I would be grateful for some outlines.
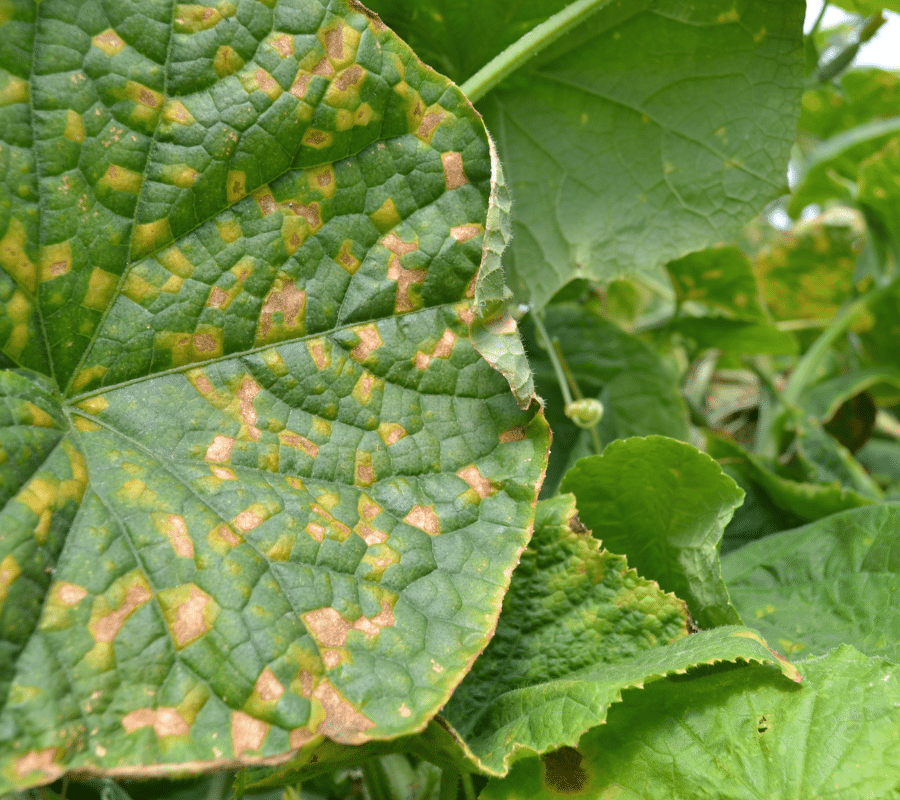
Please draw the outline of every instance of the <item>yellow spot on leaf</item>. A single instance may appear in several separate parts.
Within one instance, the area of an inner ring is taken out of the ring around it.
[[[235,73],[243,67],[245,62],[243,60],[233,48],[228,45],[221,45],[217,50],[213,60],[213,67],[218,77],[223,78]]]
[[[169,124],[177,124],[185,126],[193,125],[196,121],[192,115],[180,100],[174,99],[170,99],[164,107],[162,115],[162,120]]]
[[[356,454],[354,474],[354,485],[368,487],[376,481],[376,477],[372,461],[372,454],[361,450],[357,450]]]
[[[152,594],[144,576],[140,571],[130,573],[114,583],[108,593],[112,598],[102,595],[95,598],[88,627],[95,642],[113,642],[129,617],[152,598]]]
[[[99,414],[106,410],[110,406],[104,395],[97,395],[77,404],[77,407],[87,413],[94,415]]]
[[[166,536],[176,555],[183,558],[194,558],[194,545],[189,533],[186,521],[181,515],[156,512],[152,516],[155,527]]]
[[[237,221],[233,219],[222,221],[217,220],[215,224],[218,230],[220,237],[227,243],[231,243],[242,237],[242,231]]]
[[[345,240],[342,244],[340,249],[334,260],[350,275],[355,274],[362,262],[352,252],[354,244],[352,240]]]
[[[392,423],[386,422],[379,425],[377,430],[385,444],[389,446],[395,443],[408,435],[407,430],[401,425],[397,423]]]
[[[7,554],[0,563],[0,603],[8,597],[9,589],[22,572],[21,568],[15,558],[12,554]]]
[[[4,70],[4,74],[0,79],[0,107],[27,102],[30,94],[28,81],[10,74]]]
[[[310,357],[318,370],[323,370],[331,367],[331,348],[326,346],[325,340],[321,339],[314,339],[306,341],[306,347]]]
[[[58,758],[63,757],[63,748],[52,747],[39,750],[31,750],[15,760],[15,769],[17,777],[23,779],[35,772],[42,774],[42,783],[51,782],[66,772],[63,767],[56,763]]]
[[[117,165],[111,164],[104,175],[100,178],[99,186],[108,188],[113,190],[136,194],[140,192],[143,179],[141,173],[129,170]]]
[[[87,291],[81,303],[82,306],[93,310],[104,311],[115,293],[119,277],[103,270],[96,266],[90,276]]]
[[[107,55],[111,57],[119,53],[125,47],[125,43],[112,28],[109,28],[93,37],[91,41],[93,46],[99,49]]]
[[[426,269],[406,269],[402,267],[400,260],[395,255],[390,258],[387,274],[387,279],[398,282],[395,299],[395,313],[402,313],[411,311],[421,306],[420,297],[411,294],[411,289],[414,285],[423,283],[427,274]]]
[[[131,245],[131,257],[134,261],[152,251],[160,248],[172,240],[172,233],[168,218],[164,218],[148,223],[135,225]]]
[[[287,34],[279,34],[274,36],[269,42],[270,46],[283,58],[288,58],[294,54],[294,44],[293,37]]]
[[[426,110],[416,131],[416,136],[420,139],[430,143],[434,132],[447,115],[447,112],[440,107],[435,105]]]
[[[263,523],[270,515],[268,508],[262,503],[255,503],[239,513],[232,521],[234,527],[243,533],[253,530]]]
[[[257,345],[269,339],[282,340],[303,335],[305,331],[305,319],[306,291],[296,288],[294,279],[279,275],[275,280],[264,302],[260,315],[256,339]]]
[[[399,709],[399,713],[401,717],[406,718],[410,717],[412,713],[411,711],[405,703],[402,703]]]
[[[523,440],[526,438],[526,432],[524,427],[518,426],[498,434],[500,443],[508,443]]]
[[[239,480],[233,469],[224,467],[211,466],[210,469],[213,475],[220,480]]]
[[[333,140],[333,136],[331,132],[311,128],[303,135],[302,143],[307,146],[316,149],[321,149],[330,145]]]
[[[75,606],[88,594],[87,589],[78,585],[66,582],[58,582],[53,589],[53,593],[60,603],[67,606]],[[0,573],[2,573],[2,565],[0,565]]]
[[[40,269],[42,282],[49,281],[68,273],[72,266],[71,246],[69,241],[45,245],[41,248]]]
[[[394,202],[392,198],[387,198],[381,207],[370,215],[370,219],[377,230],[381,233],[385,233],[400,224],[401,218]]]
[[[408,242],[404,242],[396,233],[392,232],[382,238],[382,245],[399,257],[408,254],[417,250],[419,246],[418,241]]]
[[[83,142],[85,135],[85,130],[84,121],[81,115],[76,111],[69,109],[66,114],[66,124],[63,133],[64,137],[70,140],[78,143]]]
[[[252,193],[253,198],[257,203],[264,217],[274,213],[278,207],[275,201],[270,188],[267,186],[262,186]]]
[[[33,294],[37,288],[37,275],[35,266],[26,254],[25,249],[28,238],[26,231],[22,222],[17,217],[11,217],[5,234],[0,241],[0,266]]]
[[[318,454],[319,448],[316,444],[305,437],[287,430],[278,433],[278,439],[284,446],[303,451],[307,455],[314,459]]]

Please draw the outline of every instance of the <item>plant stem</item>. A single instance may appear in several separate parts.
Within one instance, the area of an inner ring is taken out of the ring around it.
[[[587,16],[609,2],[609,0],[577,0],[530,31],[499,54],[461,85],[461,90],[474,104],[506,77],[579,23]]]
[[[465,800],[476,800],[476,797],[471,774],[467,772],[461,772],[461,779]]]
[[[824,2],[816,19],[813,26],[808,35],[811,36],[815,36],[819,29],[823,20],[827,10],[830,4],[829,2]]]
[[[439,793],[439,800],[457,800],[460,774],[456,769],[442,769]]]

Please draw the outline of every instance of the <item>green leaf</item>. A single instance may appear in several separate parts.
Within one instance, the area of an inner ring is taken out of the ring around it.
[[[795,798],[799,800],[889,800],[900,787],[900,669],[878,658],[867,658],[846,645],[828,655],[798,665],[804,678],[801,687],[789,685],[768,667],[747,667],[682,682],[658,681],[642,691],[630,691],[610,712],[607,724],[595,728],[582,738],[577,749],[569,747],[541,759],[527,758],[516,764],[505,780],[491,780],[480,800],[542,800],[559,797],[612,798],[667,800],[757,800],[761,798]]]
[[[710,455],[723,465],[727,464],[763,490],[771,501],[779,507],[804,521],[814,521],[838,512],[871,504],[873,500],[836,482],[825,484],[794,480],[778,475],[766,460],[747,451],[729,440],[707,433],[707,449]]]
[[[513,220],[514,237],[506,263],[514,292],[540,309],[563,284],[579,276],[605,281],[655,266],[721,240],[784,188],[784,173],[795,128],[803,75],[802,23],[804,5],[799,1],[758,3],[717,0],[688,8],[675,0],[607,3],[526,64],[477,103],[496,141],[515,201]],[[374,5],[389,24],[423,46],[461,82],[507,45],[566,5],[563,1],[511,3],[501,0],[428,0],[415,11],[397,0],[377,0]]]
[[[651,347],[600,316],[595,309],[568,303],[548,306],[544,311],[544,323],[549,336],[558,340],[568,366],[584,397],[599,397],[604,407],[604,415],[599,427],[601,439],[606,441],[638,435],[658,434],[683,439],[688,437],[687,410],[679,388],[667,365]],[[582,445],[586,447],[591,437],[565,416],[563,399],[552,364],[535,337],[533,327],[527,318],[523,322],[522,331],[535,377],[536,390],[545,400],[547,417],[553,430],[554,446],[551,452],[545,491],[554,491]]]
[[[640,574],[656,580],[662,588],[686,599],[693,617],[702,628],[741,622],[730,602],[719,572],[718,549],[723,530],[742,501],[743,493],[710,457],[690,445],[658,436],[611,442],[601,455],[581,459],[563,480],[560,489],[575,494],[580,517],[609,550],[626,555],[630,565]]]
[[[548,444],[547,426],[532,399],[522,350],[509,319],[476,337],[489,362],[477,351],[470,328],[490,327],[503,294],[496,267],[503,242],[501,180],[482,122],[459,91],[353,0],[221,3],[217,6],[22,0],[0,6],[0,347],[6,368],[0,374],[0,793],[47,782],[69,771],[137,776],[283,761],[300,746],[390,738],[420,730],[444,703],[493,632],[509,577],[528,538]]]
[[[895,599],[900,591],[900,504],[890,503],[847,511],[744,547],[723,559],[723,572],[732,600],[743,616],[759,628],[767,640],[787,654],[820,655],[845,642],[870,655],[882,655],[896,661],[900,653],[900,614]]]
[[[766,317],[759,299],[759,288],[749,260],[737,247],[717,247],[698,251],[666,264],[679,303],[694,301],[723,312],[732,317],[764,321]]]
[[[883,119],[895,116],[900,102],[900,76],[896,72],[870,67],[852,70],[842,75],[839,86],[828,84],[808,91],[803,95],[799,129],[811,141],[827,139],[834,135],[875,119]]]
[[[900,13],[900,0],[832,0],[832,4],[855,14],[866,16],[876,14],[884,10],[892,11],[896,13]]]
[[[736,626],[686,637],[688,624],[684,603],[630,569],[624,558],[601,549],[577,519],[572,496],[561,496],[539,503],[534,537],[515,573],[494,638],[453,695],[443,714],[479,768],[491,774],[504,774],[510,763],[527,752],[540,753],[564,744],[575,744],[582,732],[604,721],[609,706],[619,700],[621,690],[658,676],[716,660],[746,659],[776,661],[756,633]],[[787,676],[796,675],[786,662],[778,662]]]
[[[670,322],[667,329],[692,341],[698,350],[718,349],[724,352],[752,354],[778,354],[793,355],[798,353],[798,343],[790,332],[780,330],[769,323],[743,319],[731,319],[726,317],[704,316],[702,317],[681,317]]]
[[[801,395],[798,404],[807,414],[824,423],[832,419],[842,405],[861,392],[868,390],[886,399],[886,404],[893,405],[900,401],[900,369],[885,365],[881,366],[857,370],[822,381],[807,388]]]
[[[859,165],[859,186],[858,201],[871,215],[875,216],[879,227],[894,244],[894,248],[900,246],[900,213],[897,206],[900,201],[900,187],[895,179],[900,168],[900,137],[894,137],[879,151],[868,158]]]
[[[785,165],[793,136],[803,71],[802,2],[754,3],[717,0],[687,9],[682,3],[646,1],[606,5],[480,101],[478,106],[496,139],[516,202],[514,236],[508,259],[512,289],[539,308],[568,280],[580,276],[605,281],[655,266],[721,240],[783,190]]]

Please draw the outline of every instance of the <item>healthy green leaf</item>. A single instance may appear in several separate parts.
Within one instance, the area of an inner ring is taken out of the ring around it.
[[[726,352],[742,354],[778,354],[793,355],[798,352],[797,342],[790,332],[780,330],[774,326],[765,322],[714,316],[690,317],[684,316],[672,321],[668,326],[668,330],[690,340],[697,350],[717,349]]]
[[[798,664],[804,679],[801,687],[788,684],[770,667],[745,667],[683,682],[658,681],[642,691],[631,691],[610,712],[607,724],[595,728],[582,738],[577,748],[566,748],[541,758],[528,758],[516,763],[506,780],[492,780],[480,796],[481,800],[547,800],[560,797],[617,798],[632,800],[756,800],[763,798],[795,798],[799,800],[890,800],[900,789],[900,668],[844,646],[828,655]]]
[[[610,551],[626,555],[630,565],[640,574],[653,579],[664,589],[686,599],[694,619],[704,628],[741,622],[730,602],[719,572],[718,549],[723,530],[742,501],[743,493],[710,457],[690,445],[663,437],[652,436],[611,442],[601,455],[581,459],[562,481],[561,491],[574,493],[581,520]]]
[[[788,654],[820,655],[845,642],[870,655],[882,655],[895,661],[900,655],[900,611],[895,600],[900,592],[900,504],[890,503],[844,512],[744,547],[723,559],[723,572],[732,600],[743,616],[757,626],[769,642]]]
[[[777,474],[766,460],[745,450],[732,441],[707,433],[707,449],[710,455],[721,463],[731,466],[764,490],[770,500],[778,506],[801,520],[814,521],[838,512],[870,504],[874,501],[851,489],[841,485],[836,481],[828,484],[814,483],[789,479]]]
[[[0,6],[0,302],[0,347],[8,369],[0,373],[0,681],[0,792],[47,782],[68,771],[144,775],[282,761],[300,746],[389,738],[421,729],[447,698],[493,631],[512,568],[527,540],[547,450],[547,426],[535,408],[520,410],[504,378],[476,351],[469,329],[483,310],[478,344],[515,385],[526,408],[531,400],[521,348],[507,318],[491,330],[503,291],[495,270],[502,242],[500,180],[483,125],[465,98],[354,0],[221,3],[217,6],[19,0]]]
[[[595,309],[566,303],[548,306],[544,312],[544,324],[549,336],[558,340],[567,364],[581,392],[587,397],[599,397],[604,407],[604,415],[598,429],[602,442],[641,435],[658,434],[681,439],[688,438],[687,410],[679,388],[668,366],[650,346],[600,316]],[[522,332],[534,371],[537,391],[545,399],[548,419],[553,431],[554,442],[544,491],[553,491],[576,457],[591,453],[585,448],[591,437],[565,416],[562,394],[550,359],[538,344],[533,327],[526,319],[523,323]]]
[[[495,636],[451,698],[443,714],[477,765],[490,774],[505,774],[509,764],[525,752],[540,753],[564,744],[575,744],[582,732],[604,721],[609,706],[618,701],[622,689],[700,663],[740,659],[776,661],[757,634],[744,628],[731,627],[686,637],[688,625],[685,604],[628,568],[625,559],[602,549],[577,520],[572,496],[560,496],[538,504],[535,535],[514,575]],[[787,676],[797,677],[791,665],[778,661]]]

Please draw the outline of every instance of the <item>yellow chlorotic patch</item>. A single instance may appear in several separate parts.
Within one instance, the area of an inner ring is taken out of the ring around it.
[[[223,555],[244,541],[242,537],[229,526],[225,524],[220,524],[210,531],[206,536],[206,540],[212,550],[220,555]]]
[[[317,167],[311,168],[306,170],[307,181],[310,188],[313,192],[319,192],[326,198],[333,198],[336,190],[336,180],[333,165],[329,163]]]
[[[110,406],[104,395],[98,395],[78,403],[76,407],[90,414],[95,415],[103,412]]]
[[[7,554],[0,563],[0,602],[4,601],[7,597],[11,586],[20,575],[22,571],[20,566],[12,554]]]
[[[156,221],[134,226],[131,247],[131,259],[137,259],[146,254],[161,247],[171,241],[173,237],[168,218],[163,218]]]
[[[319,446],[302,435],[286,430],[278,433],[278,438],[282,445],[295,449],[300,450],[312,458],[316,458],[319,451]]]
[[[240,70],[244,65],[244,61],[233,48],[228,45],[222,45],[217,50],[213,60],[213,66],[216,73],[219,78],[223,78],[233,74]]]
[[[740,16],[736,8],[734,8],[727,12],[720,13],[717,18],[717,22],[721,24],[740,21]]]
[[[165,620],[176,648],[181,649],[193,641],[211,630],[221,609],[213,598],[193,583],[189,583],[177,587],[160,591],[157,596]]]
[[[220,480],[239,480],[233,469],[224,467],[211,466],[210,470],[213,475]]]
[[[96,596],[93,603],[88,628],[95,642],[113,642],[128,618],[151,599],[153,595],[145,577],[141,571],[135,570],[117,579],[105,594]]]
[[[34,265],[25,252],[25,247],[28,240],[27,233],[22,222],[17,217],[11,217],[6,232],[0,242],[0,266],[16,280],[32,293],[36,293],[37,285],[37,273]]]
[[[268,216],[277,210],[278,206],[273,197],[271,190],[268,186],[263,186],[253,191],[252,196],[257,203],[263,216]]]
[[[232,521],[233,526],[242,533],[246,533],[256,528],[273,515],[271,510],[265,503],[256,503],[251,505],[239,513]]]
[[[342,244],[340,249],[334,260],[349,274],[352,275],[357,271],[362,263],[360,259],[353,255],[352,249],[354,244],[352,240],[345,240]]]
[[[75,606],[88,594],[87,589],[78,585],[66,582],[57,582],[51,591],[51,595],[60,603],[66,606]],[[0,572],[2,572],[2,565],[0,565]]]
[[[19,356],[32,337],[33,333],[30,324],[34,310],[34,304],[31,299],[26,296],[21,289],[16,289],[5,307],[6,318],[13,324],[6,343],[2,347],[3,352],[14,358]]]
[[[227,243],[231,243],[242,237],[242,231],[238,222],[234,218],[226,220],[217,220],[215,223],[220,237]]]
[[[310,357],[318,370],[323,370],[331,367],[331,350],[330,343],[323,339],[318,338],[306,341],[306,347]]]
[[[462,154],[458,152],[447,152],[441,154],[441,158],[445,177],[445,184],[448,191],[469,183],[469,180],[464,171]]]
[[[283,58],[287,58],[294,55],[294,41],[292,36],[288,34],[273,34],[267,43]]]
[[[140,265],[128,272],[122,291],[123,295],[139,305],[148,305],[160,295],[160,288],[149,281],[139,274]]]
[[[418,241],[408,242],[404,242],[396,233],[392,232],[383,237],[381,244],[395,255],[400,256],[408,254],[417,250],[419,246]]]
[[[407,430],[401,425],[397,423],[381,423],[378,427],[378,432],[385,444],[389,446],[393,444],[408,435]]]
[[[438,126],[449,116],[448,112],[436,104],[426,109],[415,132],[416,136],[423,141],[430,143],[434,133]]]
[[[246,174],[242,171],[233,170],[228,172],[227,185],[227,198],[230,203],[234,203],[246,196]]]
[[[35,427],[53,428],[57,427],[57,423],[50,414],[43,409],[28,400],[26,404],[31,420],[31,425]]]
[[[177,332],[159,331],[154,338],[154,347],[161,350],[169,350],[173,364],[182,365],[211,359],[221,356],[223,352],[223,341],[224,333],[221,329],[210,326],[200,326],[197,332]]]
[[[92,45],[111,57],[119,53],[125,47],[125,43],[117,33],[111,28],[109,28],[92,38]]]
[[[104,175],[100,178],[99,186],[111,189],[115,191],[120,191],[135,194],[139,193],[143,181],[143,177],[140,173],[126,169],[120,166],[111,164]]]
[[[68,273],[72,267],[72,259],[71,246],[69,241],[46,245],[41,248],[40,266],[41,282],[49,281]]]
[[[383,388],[383,381],[368,372],[364,372],[357,382],[352,391],[352,396],[362,405],[367,405],[371,398],[374,390]]]
[[[101,430],[101,426],[94,422],[83,417],[77,416],[72,420],[77,430],[87,433]]]
[[[377,480],[372,462],[372,454],[361,450],[357,450],[356,454],[354,470],[354,485],[367,487],[371,485]]]
[[[225,17],[233,16],[236,10],[234,3],[219,3],[216,8],[194,4],[176,4],[175,9],[175,30],[180,33],[195,33],[215,27]]]
[[[121,724],[127,735],[139,729],[148,727],[153,728],[155,735],[161,738],[169,736],[184,736],[190,733],[190,726],[176,707],[159,707],[155,708],[146,708],[134,710],[123,716]]]
[[[91,272],[86,293],[81,303],[83,307],[98,311],[105,310],[115,293],[119,277],[97,267]]]
[[[85,139],[85,127],[83,117],[77,112],[71,109],[66,111],[66,124],[63,133],[64,137],[72,141],[80,143]]]
[[[356,126],[368,126],[375,118],[375,113],[371,106],[367,103],[361,103],[354,113],[353,121]]]
[[[289,90],[291,94],[303,101],[309,85],[314,75],[301,68],[298,72]]]
[[[0,107],[28,102],[30,94],[28,81],[12,75],[5,71],[0,78]]]
[[[440,535],[440,522],[432,506],[418,505],[412,508],[403,521],[410,525],[416,527],[432,536]]]
[[[161,512],[157,512],[151,515],[154,525],[168,540],[176,556],[183,558],[194,558],[194,545],[189,533],[187,523],[183,516],[176,514],[169,514]]]
[[[192,187],[200,176],[200,173],[186,164],[183,163],[179,164],[173,164],[164,166],[162,170],[162,180],[181,189],[188,189]]]
[[[318,37],[324,49],[327,58],[336,70],[346,68],[354,62],[361,38],[360,32],[339,19],[334,28],[326,30],[319,30]]]
[[[271,561],[280,561],[285,562],[290,560],[294,545],[296,541],[296,535],[292,534],[284,534],[278,538],[276,542],[268,548],[265,552],[266,557]]]
[[[393,199],[388,198],[377,211],[370,214],[370,219],[377,230],[381,233],[385,233],[398,225],[402,221]]]
[[[272,101],[276,101],[283,91],[281,87],[272,75],[262,68],[257,68],[255,71],[242,73],[239,79],[244,89],[248,94],[256,91],[260,91],[267,95]]]
[[[359,362],[363,362],[367,360],[372,353],[384,344],[377,327],[374,323],[355,328],[354,332],[360,340],[350,354],[353,359]]]
[[[164,107],[162,114],[162,118],[166,123],[173,124],[171,123],[187,126],[192,125],[197,121],[180,100],[170,99]]]
[[[278,350],[273,349],[261,352],[261,358],[268,368],[277,376],[282,377],[288,374],[289,370]]]
[[[309,128],[303,137],[302,142],[305,145],[317,149],[322,149],[332,144],[333,136],[330,132],[317,129]]]

